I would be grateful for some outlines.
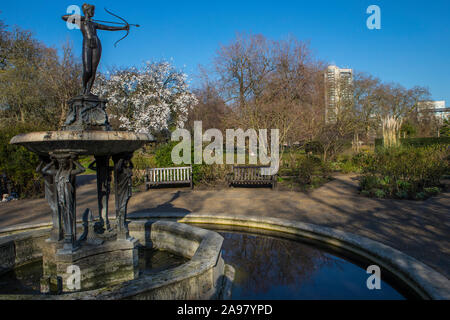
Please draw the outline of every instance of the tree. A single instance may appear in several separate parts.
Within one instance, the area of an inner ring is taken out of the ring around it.
[[[80,61],[74,57],[72,44],[70,42],[66,42],[62,48],[62,57],[61,57],[55,61],[51,61],[38,71],[45,76],[45,82],[48,90],[47,94],[50,99],[54,101],[54,117],[50,120],[58,119],[59,126],[62,126],[66,119],[68,107],[68,100],[81,93],[81,80],[82,66]]]
[[[198,102],[196,97],[189,89],[186,75],[178,71],[167,62],[160,62],[154,63],[146,62],[141,69],[130,68],[114,71],[107,79],[104,75],[100,76],[96,84],[95,92],[108,100],[108,106],[111,118],[116,118],[119,128],[138,132],[153,133],[166,132],[177,127],[183,127],[187,119],[189,110]]]
[[[442,126],[439,131],[441,136],[444,137],[450,137],[450,124],[449,119],[445,119]]]
[[[66,104],[67,100],[78,93],[80,84],[79,79],[81,69],[73,57],[70,45],[63,46],[63,59],[59,58],[56,49],[47,47],[33,38],[31,32],[15,28],[11,31],[0,29],[1,40],[0,65],[0,118],[4,124],[12,124],[19,122],[23,124],[27,122],[43,124],[49,128],[57,128],[65,116]]]
[[[315,60],[309,49],[308,44],[291,37],[285,40],[273,41],[267,39],[261,35],[242,35],[238,34],[235,40],[227,46],[221,46],[214,60],[214,70],[217,78],[216,89],[230,107],[226,122],[229,127],[248,129],[279,129],[280,136],[281,152],[285,145],[310,138],[317,133],[317,122],[321,118],[323,90],[322,64]]]
[[[414,124],[408,119],[407,120],[403,122],[400,131],[400,135],[404,138],[409,137],[413,137],[417,132],[417,130]]]
[[[379,121],[377,114],[378,107],[377,102],[376,91],[381,83],[381,80],[366,73],[359,72],[355,72],[353,76],[353,84],[354,96],[355,110],[358,120],[362,138],[368,141],[371,133],[376,131],[379,126]]]
[[[270,43],[263,35],[253,35],[237,34],[236,38],[230,45],[220,47],[214,60],[214,68],[219,80],[220,92],[223,94],[226,101],[238,105],[241,109],[245,108],[247,100],[258,97],[264,87],[264,81],[266,77],[273,69],[271,57],[271,48]]]
[[[195,94],[198,100],[198,104],[195,105],[189,113],[186,127],[193,132],[194,121],[202,121],[203,129],[206,130],[212,128],[216,128],[224,132],[226,128],[225,118],[229,112],[229,107],[225,103],[218,93],[215,87],[209,83],[205,83],[203,87],[195,90]]]

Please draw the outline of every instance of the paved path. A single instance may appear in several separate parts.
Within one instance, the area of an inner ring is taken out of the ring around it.
[[[359,196],[357,192],[357,180],[355,176],[343,175],[320,188],[308,193],[303,193],[286,191],[278,192],[267,189],[238,188],[221,190],[200,190],[192,191],[187,188],[168,188],[152,190],[135,194],[129,203],[129,212],[144,210],[156,212],[166,211],[170,212],[219,213],[245,215],[267,216],[297,220],[347,231],[379,241],[402,251],[427,264],[450,278],[450,192],[423,202],[371,199]],[[48,206],[44,199],[35,199],[0,203],[0,228],[17,224],[45,222],[50,220]],[[88,206],[96,214],[96,182],[86,175],[77,191],[77,212],[80,218],[83,210]],[[113,196],[109,203],[113,213],[114,204]]]

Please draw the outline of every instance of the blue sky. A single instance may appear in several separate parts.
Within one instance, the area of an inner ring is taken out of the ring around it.
[[[96,7],[96,19],[118,21],[103,10],[105,6],[111,11],[125,18],[131,23],[141,24],[141,28],[132,28],[130,35],[114,48],[113,43],[126,33],[99,31],[103,47],[101,70],[114,66],[138,65],[146,60],[172,59],[176,66],[192,77],[197,73],[199,64],[206,65],[210,63],[219,45],[229,43],[235,36],[236,32],[260,33],[272,39],[283,39],[290,35],[310,42],[311,48],[317,57],[342,67],[350,67],[356,70],[369,72],[385,81],[397,82],[407,87],[417,85],[428,86],[435,100],[446,100],[450,106],[450,0],[391,0],[387,1],[371,0],[327,0],[267,1],[263,0],[193,1],[157,1],[151,0],[135,1],[91,1]],[[48,45],[58,47],[68,39],[72,39],[77,55],[81,50],[81,34],[79,30],[69,31],[60,17],[70,4],[82,5],[82,1],[69,0],[23,1],[2,1],[0,18],[10,26],[15,25],[31,30],[37,38]],[[366,8],[373,3],[381,8],[382,30],[369,30],[366,26]]]

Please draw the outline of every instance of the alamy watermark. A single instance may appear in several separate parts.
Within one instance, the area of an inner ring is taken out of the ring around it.
[[[66,12],[69,16],[66,22],[66,25],[69,30],[78,29],[80,29],[81,19],[81,10],[79,6],[77,5],[70,5],[69,7],[68,5]]]
[[[371,15],[367,18],[366,25],[369,30],[375,30],[373,29],[380,30],[381,28],[381,10],[379,6],[377,5],[371,5],[367,8],[366,13]]]
[[[69,275],[69,276],[66,281],[66,285],[69,290],[80,290],[81,288],[81,271],[78,265],[71,265],[69,266],[68,266],[66,271]]]
[[[258,132],[254,129],[249,129],[245,131],[241,129],[226,129],[226,147],[225,164],[246,164],[246,141],[248,141],[248,163],[252,165],[260,164],[269,167],[261,169],[261,175],[274,175],[278,172],[279,166],[279,129],[271,129],[270,136],[270,156],[268,148],[268,129],[259,129]],[[224,141],[222,132],[217,129],[208,129],[203,134],[202,121],[194,121],[194,164],[224,164]],[[173,148],[171,155],[172,162],[176,164],[192,164],[191,153],[191,149],[192,141],[190,132],[186,129],[178,129],[172,132],[171,139],[173,141],[183,140]],[[210,143],[203,150],[203,143]],[[238,152],[235,158],[235,151]]]
[[[371,265],[366,269],[367,274],[371,274],[367,280],[366,283],[368,289],[371,290],[381,290],[381,271],[379,266],[375,265]]]

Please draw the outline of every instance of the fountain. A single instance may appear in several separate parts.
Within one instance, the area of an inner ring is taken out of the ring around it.
[[[119,131],[112,131],[105,108],[108,101],[91,93],[101,55],[101,44],[95,30],[129,30],[129,26],[123,27],[112,27],[93,22],[94,6],[84,4],[83,9],[85,16],[78,16],[79,25],[83,35],[83,93],[69,100],[69,112],[61,131],[25,133],[13,137],[10,143],[20,145],[37,154],[41,162],[37,170],[43,175],[46,198],[51,209],[52,227],[48,238],[43,241],[39,236],[31,238],[42,257],[43,273],[40,282],[41,293],[77,298],[82,297],[98,298],[99,294],[92,292],[100,288],[110,288],[118,284],[129,283],[130,289],[113,297],[120,298],[143,294],[153,298],[201,298],[218,297],[218,292],[226,282],[221,280],[226,269],[220,254],[222,239],[218,234],[172,223],[147,223],[134,237],[130,235],[127,219],[127,205],[132,193],[132,158],[134,151],[155,140],[150,134]],[[77,160],[82,155],[91,155],[96,159],[89,167],[96,170],[99,218],[96,222],[89,208],[84,212],[82,234],[77,237],[76,200],[76,176],[86,170]],[[153,275],[149,277],[139,278],[138,261],[139,248],[147,246],[171,251],[190,260],[171,277],[166,274]],[[0,272],[19,264],[17,240],[0,242],[0,247],[5,251],[0,262]],[[189,295],[189,289],[184,293],[173,289],[175,283],[182,284],[184,279],[203,279],[196,284],[208,290],[199,288]],[[115,209],[115,225],[110,222],[108,203],[111,188],[112,174],[114,179]],[[160,275],[165,281],[159,283],[156,290],[148,292]],[[171,294],[165,293],[165,285],[171,286]],[[69,22],[71,17],[67,15],[62,18]],[[82,295],[71,296],[74,292]],[[27,251],[33,251],[33,245]],[[76,279],[73,272],[77,273]]]
[[[222,214],[206,214],[144,211],[127,214],[127,205],[131,196],[132,160],[133,152],[154,139],[151,135],[111,130],[106,111],[107,101],[90,93],[102,49],[95,30],[128,30],[128,27],[112,27],[93,23],[94,6],[83,5],[84,17],[78,17],[83,35],[83,93],[69,101],[69,113],[61,131],[27,133],[13,137],[10,143],[21,145],[39,155],[41,162],[37,169],[43,175],[46,198],[50,207],[51,224],[17,226],[0,230],[0,299],[230,299],[235,269],[224,262],[222,254],[236,266],[240,281],[236,287],[237,296],[243,298],[262,298],[266,291],[275,290],[274,297],[279,298],[281,293],[290,298],[311,297],[311,291],[321,298],[323,292],[330,294],[329,287],[335,286],[335,281],[298,291],[297,286],[305,273],[317,274],[316,258],[323,262],[338,261],[317,249],[326,248],[362,265],[377,264],[415,298],[450,300],[449,279],[417,260],[381,243],[345,232],[296,221],[261,216]],[[76,176],[85,170],[77,160],[80,155],[94,155],[95,161],[88,166],[97,172],[98,216],[95,220],[92,211],[86,208],[81,226],[76,219]],[[310,247],[284,241],[277,250],[275,242],[269,239],[239,241],[243,237],[224,232],[228,244],[218,232],[205,229],[218,230],[263,235],[307,243]],[[341,288],[354,288],[365,284],[365,268],[359,270],[345,263],[351,274],[345,275],[352,280],[343,281]],[[145,258],[145,251],[150,249],[168,253],[170,267],[151,269],[153,263]],[[115,220],[109,218],[108,200],[110,195],[112,178],[114,178]],[[402,298],[399,294],[391,290],[387,297]],[[289,276],[295,280],[285,282]],[[327,280],[329,275],[318,279]],[[331,272],[332,279],[337,273]],[[340,270],[343,262],[339,261]],[[360,291],[353,298],[358,298]],[[336,296],[341,297],[340,290]]]

